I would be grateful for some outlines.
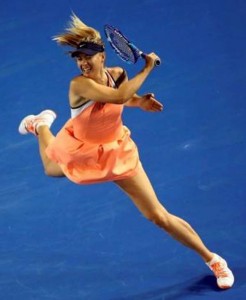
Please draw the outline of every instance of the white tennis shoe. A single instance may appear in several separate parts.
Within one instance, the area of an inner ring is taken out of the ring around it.
[[[218,287],[222,289],[226,289],[231,288],[234,282],[234,277],[232,271],[228,268],[227,263],[223,258],[216,254],[214,254],[214,256],[212,260],[210,262],[206,263],[208,267],[212,270],[217,279],[217,283]]]
[[[56,118],[56,114],[54,111],[50,110],[45,110],[40,113],[41,114],[35,115],[29,115],[24,118],[20,123],[18,130],[20,134],[25,135],[29,133],[31,133],[37,136],[38,135],[37,130],[39,126],[45,125],[49,127],[50,129],[50,127]]]

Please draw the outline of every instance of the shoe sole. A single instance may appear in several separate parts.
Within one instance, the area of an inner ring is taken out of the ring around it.
[[[25,135],[29,133],[26,129],[25,125],[24,125],[26,120],[29,118],[34,117],[34,115],[29,115],[24,118],[22,120],[19,126],[18,130],[20,134]]]

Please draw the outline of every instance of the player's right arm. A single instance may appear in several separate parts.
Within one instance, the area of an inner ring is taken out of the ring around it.
[[[118,89],[113,88],[99,84],[92,79],[86,77],[80,76],[76,77],[72,80],[70,84],[69,97],[71,107],[76,107],[83,103],[87,99],[103,103],[109,103],[122,104],[126,102],[136,93],[143,83],[153,68],[156,55],[153,53],[147,56],[146,61],[145,67],[134,77],[130,80],[122,83]]]

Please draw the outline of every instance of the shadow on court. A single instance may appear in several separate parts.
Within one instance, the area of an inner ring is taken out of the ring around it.
[[[191,299],[194,295],[199,297],[199,296],[203,295],[207,292],[212,290],[219,293],[223,292],[215,286],[214,277],[212,276],[206,276],[201,279],[197,280],[191,280],[171,286],[165,288],[152,291],[137,295],[132,295],[128,297],[115,298],[115,300],[137,300],[143,299],[163,300],[161,299],[168,300]]]

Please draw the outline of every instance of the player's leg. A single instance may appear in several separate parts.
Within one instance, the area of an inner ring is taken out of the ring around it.
[[[201,239],[191,226],[184,220],[168,212],[159,201],[145,172],[141,166],[137,175],[131,178],[115,182],[131,199],[144,216],[162,228],[174,238],[200,255],[214,273],[217,278],[217,283],[220,288],[229,288],[233,285],[234,279],[232,272],[227,266],[226,261],[216,254],[213,253],[206,247]]]
[[[51,132],[48,126],[44,125],[45,126],[39,126],[37,130],[38,134],[39,151],[42,162],[43,163],[44,171],[47,176],[58,177],[62,177],[65,175],[64,174],[60,166],[56,163],[48,158],[45,151],[47,147],[52,141],[54,139],[54,135]]]
[[[148,178],[145,172],[141,166],[137,175],[128,179],[122,180],[114,182],[121,187],[124,191],[131,199],[143,215],[157,225],[162,228],[177,240],[196,251],[205,260],[203,261],[208,261],[212,259],[213,255],[205,246],[198,235],[191,227],[188,223],[181,219],[168,212],[158,200],[156,195]]]
[[[45,150],[50,143],[54,139],[54,135],[50,132],[50,127],[56,117],[56,115],[53,111],[49,110],[45,110],[38,115],[30,115],[24,118],[21,122],[19,126],[19,132],[22,134],[26,134],[31,133],[38,137],[39,148],[40,156],[43,164],[44,170],[46,175],[50,176],[59,177],[64,176],[64,175],[59,165],[54,162],[47,157]]]

